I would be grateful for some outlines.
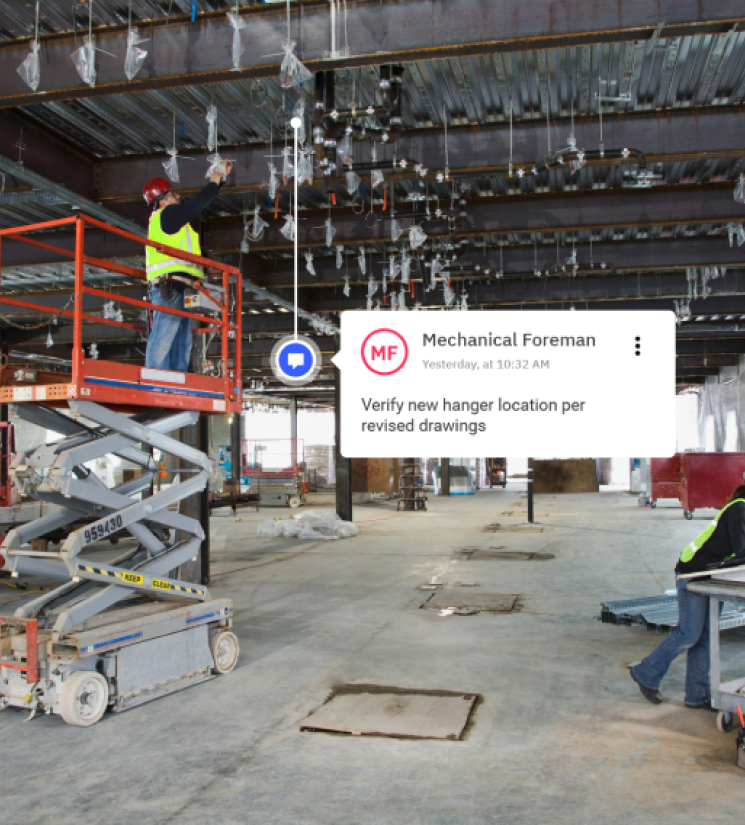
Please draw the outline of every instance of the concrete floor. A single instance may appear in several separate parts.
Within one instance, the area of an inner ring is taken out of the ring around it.
[[[505,490],[449,499],[432,499],[427,513],[396,513],[393,503],[377,503],[355,508],[361,534],[353,540],[314,544],[255,538],[257,520],[290,511],[242,511],[240,524],[225,510],[213,518],[213,594],[233,597],[243,655],[234,673],[120,715],[109,715],[91,729],[68,728],[59,718],[39,718],[25,725],[24,714],[10,710],[0,716],[0,823],[247,823],[265,825],[479,825],[483,823],[619,823],[720,823],[739,820],[745,803],[745,774],[734,766],[735,737],[717,732],[714,713],[683,708],[684,661],[677,662],[662,687],[667,701],[656,707],[642,699],[625,665],[644,656],[661,637],[641,629],[605,625],[595,620],[601,599],[657,594],[673,585],[673,565],[681,547],[702,529],[711,514],[703,511],[688,523],[677,506],[638,509],[635,498],[617,493],[539,497],[535,511],[544,532],[483,532],[487,524],[517,525],[524,520],[525,498],[513,484]],[[398,740],[298,732],[301,722],[340,684],[351,682],[480,693],[483,697],[465,741],[458,742]],[[516,614],[441,617],[419,607],[428,595],[415,589],[433,576],[479,582],[479,592],[520,593],[524,607]],[[541,551],[556,556],[550,561],[463,561],[457,552],[464,547]],[[734,678],[745,671],[745,632],[729,631],[724,645],[725,673]]]

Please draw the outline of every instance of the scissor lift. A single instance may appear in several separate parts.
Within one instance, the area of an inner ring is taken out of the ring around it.
[[[168,434],[197,422],[200,413],[241,412],[241,277],[238,269],[147,241],[81,215],[49,224],[0,231],[0,238],[41,245],[29,231],[72,223],[76,230],[76,250],[72,255],[75,261],[72,374],[34,372],[17,376],[5,368],[0,389],[0,403],[12,403],[14,416],[60,434],[60,439],[15,457],[10,470],[25,495],[58,506],[57,511],[11,530],[0,547],[0,566],[14,577],[42,577],[60,584],[20,607],[13,617],[0,617],[0,705],[58,714],[71,725],[90,726],[108,709],[120,711],[233,670],[238,657],[238,641],[231,631],[233,610],[230,599],[213,599],[206,585],[180,579],[178,569],[198,555],[205,533],[200,521],[172,509],[208,486],[213,467],[207,455]],[[112,323],[131,328],[132,324],[93,315],[82,308],[87,295],[195,318],[201,326],[196,333],[217,329],[221,333],[222,357],[218,376],[191,375],[84,358],[83,324]],[[144,271],[85,256],[84,235],[88,224],[148,244],[205,268],[204,305],[213,308],[211,315],[183,313],[84,285],[85,264],[93,265],[132,279],[145,280]],[[140,467],[141,476],[110,488],[89,466],[93,460],[115,455]],[[151,453],[154,448],[181,460],[180,481],[153,495],[151,482],[157,469]],[[81,520],[88,522],[69,533],[57,552],[32,546],[32,542]],[[125,531],[137,541],[127,549],[102,558],[101,541]],[[0,296],[0,303],[58,314],[56,309]],[[210,290],[209,277],[223,280],[219,293]]]

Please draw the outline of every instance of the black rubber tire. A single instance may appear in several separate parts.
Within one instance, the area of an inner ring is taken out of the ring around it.
[[[651,508],[655,509],[657,507],[657,503],[656,501],[652,501],[650,504]]]
[[[684,517],[688,520],[692,520],[693,518],[693,512],[691,511],[684,511]]]

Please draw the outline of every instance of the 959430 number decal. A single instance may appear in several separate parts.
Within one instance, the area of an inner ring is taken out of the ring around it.
[[[88,544],[111,535],[123,528],[123,518],[119,515],[93,525],[84,530],[84,542]]]

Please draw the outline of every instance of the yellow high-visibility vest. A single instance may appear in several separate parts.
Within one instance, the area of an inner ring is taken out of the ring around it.
[[[735,499],[727,504],[717,515],[707,528],[702,532],[688,545],[683,550],[680,560],[684,563],[690,562],[714,532],[718,524],[719,519],[727,509],[735,503],[741,502],[745,504],[745,499]],[[736,554],[731,554],[726,560],[734,558]]]
[[[188,223],[177,233],[170,235],[163,231],[161,225],[161,214],[163,210],[159,209],[154,212],[149,221],[148,239],[196,255],[201,255],[201,249],[198,235]],[[146,272],[148,281],[155,279],[170,273],[183,273],[198,278],[204,278],[204,273],[202,268],[180,259],[176,259],[147,245],[146,250]]]

